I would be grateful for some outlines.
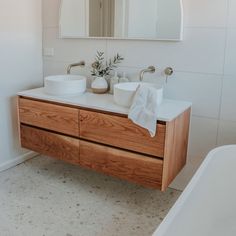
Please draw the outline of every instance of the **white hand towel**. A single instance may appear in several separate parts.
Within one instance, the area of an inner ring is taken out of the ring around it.
[[[140,85],[137,89],[137,90],[134,97],[133,102],[129,111],[129,113],[128,117],[136,124],[148,130],[152,138],[153,137],[154,137],[156,133],[157,112],[158,108],[157,99],[157,94],[156,89],[149,86],[144,85]]]

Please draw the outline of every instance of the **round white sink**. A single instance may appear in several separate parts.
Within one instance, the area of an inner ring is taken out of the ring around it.
[[[140,82],[129,82],[127,83],[120,83],[115,85],[114,88],[114,100],[118,105],[129,108],[132,104],[133,99],[136,91],[139,85],[143,85],[152,87],[156,88],[157,96],[157,102],[159,106],[162,102],[163,98],[163,87],[159,85],[150,83]]]
[[[50,95],[61,96],[65,96],[78,95],[84,93],[86,90],[86,77],[78,75],[58,75],[54,76],[51,76],[45,77],[44,82],[44,92]]]

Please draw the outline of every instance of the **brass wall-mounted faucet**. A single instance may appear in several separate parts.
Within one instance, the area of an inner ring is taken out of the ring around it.
[[[164,73],[166,77],[166,84],[168,81],[168,77],[172,75],[174,72],[173,68],[171,67],[167,67],[164,71]]]
[[[81,61],[77,63],[75,63],[68,65],[67,70],[67,74],[70,74],[71,72],[72,67],[74,67],[81,66],[81,67],[85,66],[85,61]]]
[[[139,80],[142,81],[145,73],[154,73],[156,70],[157,69],[153,66],[149,66],[148,68],[141,70],[139,76]]]

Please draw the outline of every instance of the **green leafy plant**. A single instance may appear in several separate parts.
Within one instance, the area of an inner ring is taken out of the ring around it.
[[[92,64],[92,69],[91,74],[92,76],[96,76],[101,77],[109,75],[112,70],[117,67],[117,64],[121,63],[122,59],[123,60],[125,59],[118,54],[118,53],[111,59],[108,60],[110,61],[105,61],[104,54],[104,52],[100,52],[98,50],[95,59],[95,60]]]

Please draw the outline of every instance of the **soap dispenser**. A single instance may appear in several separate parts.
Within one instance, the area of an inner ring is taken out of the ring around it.
[[[114,90],[114,85],[119,83],[119,78],[117,73],[116,71],[114,75],[111,79],[110,77],[110,88],[109,93],[112,94],[113,94]]]
[[[121,83],[129,82],[129,80],[126,76],[126,74],[127,73],[123,72],[122,76],[119,80],[120,84]]]

